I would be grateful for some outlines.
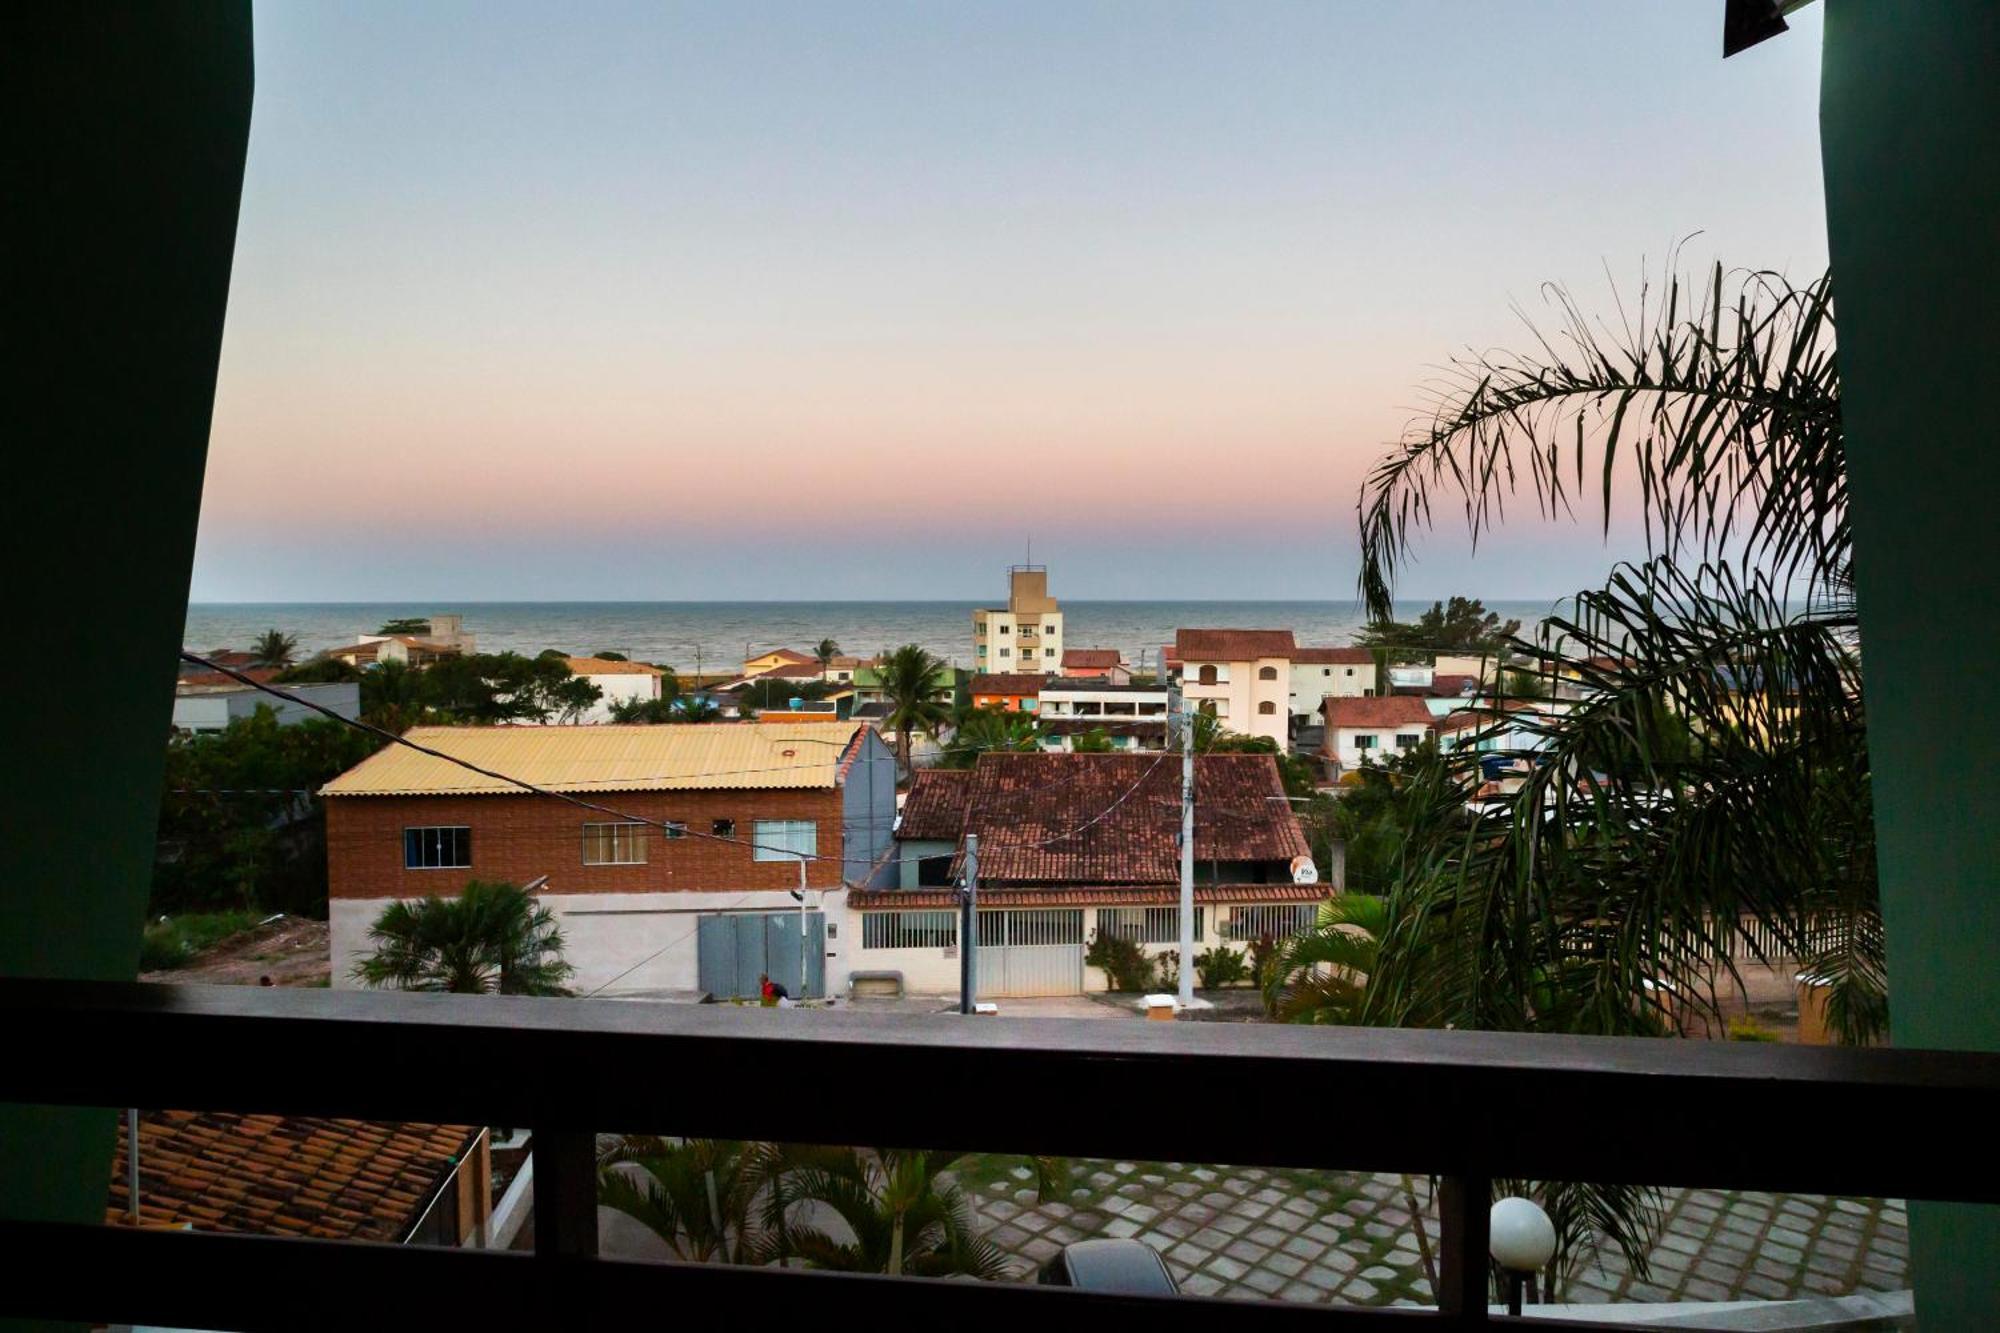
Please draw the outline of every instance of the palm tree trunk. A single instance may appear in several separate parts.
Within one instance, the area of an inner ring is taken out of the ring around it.
[[[904,1242],[904,1214],[899,1210],[893,1217],[890,1249],[886,1271],[888,1276],[896,1277],[902,1274]]]

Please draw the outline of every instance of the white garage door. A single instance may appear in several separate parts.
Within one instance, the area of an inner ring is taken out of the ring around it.
[[[1082,994],[1084,966],[1083,909],[1028,909],[980,911],[977,994],[989,998]]]

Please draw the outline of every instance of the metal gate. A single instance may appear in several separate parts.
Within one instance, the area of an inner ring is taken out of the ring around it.
[[[1083,909],[996,910],[979,912],[979,943],[976,957],[978,974],[977,994],[989,998],[1082,994],[1084,963]]]
[[[825,918],[820,911],[805,912],[805,990],[801,994],[801,933],[799,912],[747,913],[697,917],[698,987],[718,1000],[759,997],[761,976],[767,975],[795,998],[821,998],[825,991]]]

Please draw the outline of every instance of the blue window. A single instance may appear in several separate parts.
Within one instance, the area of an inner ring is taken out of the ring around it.
[[[754,860],[760,862],[774,862],[791,861],[800,856],[812,856],[817,854],[817,822],[809,820],[757,820],[753,825]]]
[[[470,828],[463,826],[428,826],[404,828],[405,864],[407,869],[466,868],[471,867]]]

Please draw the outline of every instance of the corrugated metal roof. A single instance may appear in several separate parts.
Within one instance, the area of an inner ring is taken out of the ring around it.
[[[817,723],[616,725],[529,727],[416,727],[406,734],[409,740],[464,761],[553,791],[580,792],[721,789],[823,788],[836,786],[860,724]],[[520,788],[404,746],[389,746],[321,788],[327,796],[508,794]]]

